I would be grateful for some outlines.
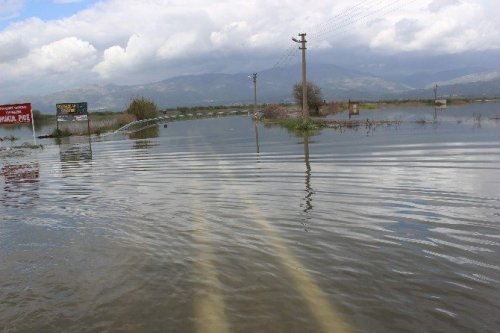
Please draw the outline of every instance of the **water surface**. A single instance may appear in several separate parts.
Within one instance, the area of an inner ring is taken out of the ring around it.
[[[492,119],[500,115],[499,104],[476,104],[439,111],[437,122],[404,123],[395,126],[337,132],[329,128],[312,137],[298,137],[279,128],[255,124],[245,116],[175,122],[132,136],[109,136],[91,141],[73,139],[58,146],[46,140],[44,150],[0,156],[0,327],[5,332],[67,331],[72,332],[333,332],[498,332],[500,328],[500,195],[500,123]],[[434,119],[434,109],[427,108],[362,112],[360,118]]]

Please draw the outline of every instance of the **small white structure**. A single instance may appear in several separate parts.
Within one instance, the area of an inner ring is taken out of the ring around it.
[[[435,99],[435,106],[446,107],[447,105],[447,100],[445,99]]]

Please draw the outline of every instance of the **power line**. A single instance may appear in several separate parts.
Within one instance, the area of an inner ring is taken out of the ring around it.
[[[341,19],[345,18],[349,19],[349,18],[354,16],[362,10],[370,10],[376,5],[380,4],[380,0],[364,0],[351,7],[345,9],[340,13],[336,15],[330,19],[310,29],[310,34],[312,35],[326,29],[327,26],[332,25],[336,23]]]
[[[370,18],[379,17],[383,15],[386,15],[394,11],[417,1],[417,0],[406,1],[402,0],[391,1],[391,3],[381,4],[379,0],[363,0],[352,6],[343,10],[343,11],[325,22],[317,25],[311,29],[311,33],[309,33],[310,39],[316,39],[327,35],[331,35],[339,32],[355,24]],[[291,60],[297,56],[296,47],[291,45],[285,52],[276,62],[271,69],[273,71],[291,62]]]
[[[398,0],[394,2],[383,6],[371,11],[367,14],[363,15],[359,14],[351,17],[347,20],[341,21],[343,22],[338,22],[338,25],[332,27],[316,33],[317,34],[313,34],[315,38],[319,37],[336,32],[339,32],[356,23],[358,23],[370,18],[377,17],[388,14],[417,1],[418,0],[404,1]],[[399,3],[399,6],[394,6]]]

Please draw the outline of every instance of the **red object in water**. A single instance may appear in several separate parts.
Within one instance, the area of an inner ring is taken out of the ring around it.
[[[0,124],[24,124],[32,122],[31,105],[30,103],[25,103],[21,104],[0,105]]]

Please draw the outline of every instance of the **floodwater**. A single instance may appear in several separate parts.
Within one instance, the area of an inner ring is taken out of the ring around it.
[[[325,129],[315,136],[298,137],[278,127],[267,127],[244,116],[174,122],[129,136],[115,135],[89,141],[73,139],[58,145],[44,139],[44,149],[20,153],[0,151],[0,332],[500,332],[500,122],[500,104],[485,104],[451,107],[436,114],[429,108],[362,111],[360,118],[390,118],[404,120],[431,120],[437,115],[437,122],[402,123],[396,126],[340,131]],[[30,132],[22,129],[21,137],[29,139]]]

